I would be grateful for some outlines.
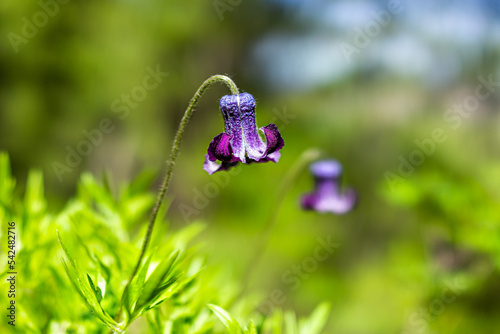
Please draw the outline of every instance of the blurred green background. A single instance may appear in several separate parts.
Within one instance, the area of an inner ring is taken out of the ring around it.
[[[23,1],[0,2],[0,150],[9,152],[17,182],[23,183],[30,168],[38,168],[44,172],[49,208],[57,211],[74,192],[81,172],[90,171],[97,176],[109,170],[115,185],[132,180],[142,169],[156,170],[159,183],[175,131],[191,96],[204,80],[214,74],[229,74],[242,91],[250,92],[257,100],[257,125],[277,124],[285,141],[280,162],[238,167],[234,175],[208,175],[201,169],[209,142],[224,129],[217,101],[228,92],[225,86],[213,86],[202,98],[186,132],[168,196],[172,202],[168,215],[177,229],[199,219],[209,224],[200,238],[210,263],[227,266],[235,279],[241,277],[259,239],[282,177],[304,150],[314,146],[343,163],[346,183],[359,191],[359,202],[354,211],[341,217],[300,211],[297,198],[312,187],[311,177],[304,172],[287,197],[270,244],[252,280],[251,288],[267,297],[275,288],[285,292],[281,307],[306,315],[323,300],[334,305],[326,333],[499,333],[500,283],[497,267],[500,262],[500,114],[500,5],[492,0],[470,1],[307,1],[285,0],[261,1],[131,1]],[[293,289],[283,278],[284,273],[313,255],[319,237],[329,237],[341,246]],[[86,152],[70,159],[74,164],[68,165],[68,152]],[[89,132],[96,143],[85,146]],[[157,82],[146,78],[152,72],[157,72]]]

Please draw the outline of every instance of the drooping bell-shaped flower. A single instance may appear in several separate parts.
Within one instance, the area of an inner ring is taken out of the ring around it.
[[[227,95],[222,97],[220,101],[220,107],[222,112],[225,125],[225,132],[216,136],[209,145],[207,153],[205,157],[204,169],[210,174],[223,170],[226,170],[240,163],[265,162],[269,161],[278,162],[280,155],[279,150],[284,147],[284,142],[275,124],[270,124],[260,128],[266,139],[264,143],[259,135],[256,123],[255,114],[255,101],[252,95],[245,93],[237,95]]]
[[[342,172],[342,167],[339,162],[332,160],[323,160],[314,163],[310,166],[310,170],[315,180],[315,188],[314,192],[303,195],[301,199],[301,204],[304,209],[308,210],[312,210],[320,212],[328,212],[338,214],[343,214],[349,212],[354,206],[356,202],[356,191],[350,187],[343,192],[340,191],[340,184]]]

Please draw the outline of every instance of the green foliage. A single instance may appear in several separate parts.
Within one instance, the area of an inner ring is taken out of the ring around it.
[[[226,311],[217,305],[209,304],[209,308],[214,312],[228,330],[230,334],[242,334],[242,331],[240,326],[236,320]]]
[[[425,169],[400,184],[392,191],[385,190],[384,194],[387,200],[401,207],[414,208],[429,227],[442,231],[448,240],[455,245],[474,249],[478,252],[483,252],[494,255],[496,263],[500,265],[500,245],[497,233],[491,233],[498,230],[495,223],[500,221],[500,212],[496,206],[496,195],[485,190],[471,175],[465,175],[456,171],[455,166],[441,165]]]
[[[126,284],[139,254],[140,239],[144,234],[144,221],[153,203],[148,188],[152,180],[152,173],[145,172],[129,185],[122,186],[118,195],[114,196],[106,177],[101,184],[89,174],[83,174],[79,183],[77,196],[69,201],[58,214],[50,213],[44,194],[43,175],[36,171],[30,173],[22,197],[11,174],[8,156],[2,152],[0,159],[0,214],[1,222],[14,221],[18,229],[18,251],[16,259],[18,276],[24,280],[18,285],[16,330],[27,333],[56,332],[80,333],[137,332],[166,333],[222,333],[226,331],[216,319],[220,319],[229,333],[267,333],[265,329],[277,321],[274,315],[267,319],[249,308],[250,302],[244,297],[238,300],[227,297],[227,290],[217,287],[216,276],[220,276],[219,269],[208,267],[204,255],[192,241],[203,229],[203,224],[194,222],[176,231],[172,230],[164,217],[166,209],[161,211],[157,229],[152,238],[152,245],[130,285]],[[300,329],[298,333],[319,333],[325,324],[325,306],[320,306],[309,319],[292,325],[287,320],[283,333],[295,333],[290,326]],[[215,304],[220,304],[236,312],[234,316]],[[0,330],[4,332],[12,329],[2,322]],[[224,278],[226,284],[238,287],[236,283]],[[246,319],[241,327],[236,319]],[[272,333],[282,333],[273,329]]]
[[[58,235],[59,241],[69,262],[69,266],[63,259],[63,263],[65,270],[75,289],[86,303],[90,311],[105,324],[111,329],[115,331],[119,331],[118,325],[104,310],[101,305],[102,295],[102,290],[98,287],[96,288],[89,275],[86,273],[87,279],[84,278],[79,271],[76,261],[71,257],[59,234]]]
[[[230,334],[254,334],[262,332],[268,334],[321,334],[326,324],[330,311],[330,305],[325,303],[318,306],[308,318],[303,318],[298,321],[294,312],[289,311],[285,312],[284,317],[280,310],[275,310],[271,316],[262,320],[258,327],[252,319],[246,328],[243,329],[239,322],[224,309],[216,305],[210,304],[208,306],[217,316],[227,329]],[[257,327],[262,328],[262,330],[258,332]]]

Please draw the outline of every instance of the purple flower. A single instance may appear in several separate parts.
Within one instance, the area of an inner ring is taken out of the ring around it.
[[[340,183],[342,172],[342,167],[339,162],[332,160],[324,160],[313,163],[310,168],[315,180],[315,191],[302,196],[301,201],[302,207],[307,210],[314,210],[320,212],[328,212],[338,214],[343,214],[348,212],[352,209],[356,202],[356,193],[353,188],[349,188],[344,192],[340,193]]]
[[[227,95],[222,97],[220,101],[220,105],[224,120],[225,126],[225,132],[218,135],[210,142],[205,158],[204,169],[210,174],[223,170],[226,170],[240,163],[265,162],[269,161],[278,162],[280,155],[279,150],[284,146],[284,142],[275,124],[270,124],[261,128],[266,138],[265,144],[260,137],[257,129],[255,115],[255,101],[252,95],[245,93],[237,95]],[[222,163],[217,163],[218,159]]]

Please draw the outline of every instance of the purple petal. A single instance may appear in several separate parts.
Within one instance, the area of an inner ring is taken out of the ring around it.
[[[231,137],[225,133],[221,133],[214,138],[209,145],[207,152],[207,155],[210,161],[214,161],[218,160],[223,161],[231,161],[233,158],[232,153],[232,149],[230,143]]]
[[[328,197],[324,197],[319,200],[316,204],[316,210],[319,212],[329,212],[339,214],[344,214],[352,210],[356,202],[356,197],[357,199],[356,192],[352,189],[348,189],[345,193],[340,195]]]
[[[216,172],[220,169],[221,166],[222,165],[214,161],[213,162],[207,153],[205,156],[205,162],[203,166],[203,169],[208,172],[209,176],[210,175]]]
[[[207,153],[205,156],[205,162],[203,166],[203,169],[209,173],[211,175],[216,172],[221,171],[227,170],[234,166],[238,165],[238,161],[235,161],[218,163],[215,161],[211,161],[209,156]]]
[[[251,94],[245,93],[237,95],[228,95],[221,98],[220,105],[225,124],[225,133],[220,134],[213,139],[209,146],[204,165],[204,169],[210,174],[214,173],[221,170],[226,170],[240,162],[246,163],[271,161],[278,162],[281,155],[279,151],[285,144],[275,124],[270,124],[260,129],[262,130],[266,138],[265,144],[260,136],[256,125],[255,114],[255,101]],[[217,163],[218,159],[221,163]]]
[[[357,196],[355,191],[351,188],[347,189],[345,193],[340,193],[337,180],[332,178],[329,179],[325,178],[316,178],[316,187],[315,192],[304,195],[301,200],[302,207],[308,210],[312,210],[320,212],[329,212],[337,214],[343,214],[349,212],[355,205]]]
[[[284,147],[284,142],[275,124],[270,124],[260,129],[265,133],[267,146],[266,153],[263,157],[257,160],[250,160],[246,162],[259,162],[261,163],[264,162],[272,161],[276,163],[278,162],[281,156],[280,149]]]
[[[303,208],[307,210],[313,210],[319,212],[328,212],[336,214],[344,214],[352,210],[356,202],[356,192],[352,189],[348,189],[345,194],[335,194],[321,195],[317,193],[313,193],[304,195],[301,203]]]
[[[306,194],[301,197],[301,205],[303,209],[308,210],[315,210],[316,203],[318,202],[318,196],[314,193],[308,193],[310,194]]]
[[[279,151],[276,151],[270,154],[267,154],[266,158],[266,161],[272,161],[276,163],[279,161],[281,154]]]
[[[255,101],[251,94],[245,93],[239,94],[239,103],[241,114],[241,122],[243,133],[245,140],[245,147],[247,158],[258,161],[264,157],[266,153],[266,145],[259,136],[256,124],[255,113]]]
[[[226,95],[221,98],[220,102],[220,106],[223,116],[225,124],[225,131],[227,135],[231,136],[230,143],[231,143],[232,151],[233,156],[237,158],[244,163],[245,159],[245,152],[240,113],[238,100],[238,96],[234,95]]]
[[[310,167],[311,172],[315,178],[324,178],[337,179],[341,177],[342,171],[342,165],[337,161],[332,159],[330,160],[324,160],[313,163]]]
[[[276,125],[274,124],[269,124],[269,125],[262,127],[261,130],[263,130],[266,138],[266,142],[267,148],[266,153],[268,156],[272,153],[277,151],[284,147],[284,142],[278,129]]]

